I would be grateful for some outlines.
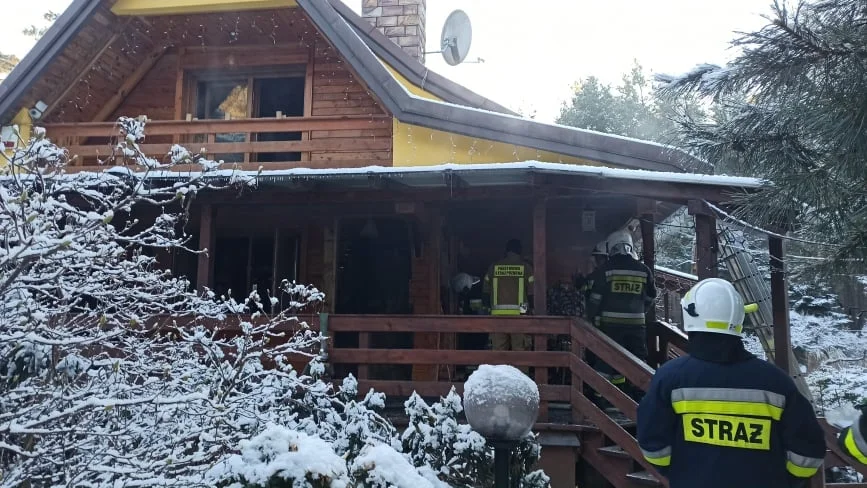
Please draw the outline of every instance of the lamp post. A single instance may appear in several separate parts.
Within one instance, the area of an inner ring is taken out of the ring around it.
[[[470,427],[483,436],[495,450],[495,488],[510,488],[509,472],[511,452],[531,430],[538,416],[539,404],[539,394],[537,384],[526,375],[516,368],[506,365],[482,365],[466,380],[464,395],[464,410]]]

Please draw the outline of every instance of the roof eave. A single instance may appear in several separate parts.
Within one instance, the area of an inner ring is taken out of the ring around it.
[[[69,7],[60,15],[44,35],[13,70],[0,86],[0,121],[6,120],[10,112],[14,111],[27,90],[52,62],[58,53],[63,50],[78,32],[95,8],[99,6],[101,0],[73,0]]]

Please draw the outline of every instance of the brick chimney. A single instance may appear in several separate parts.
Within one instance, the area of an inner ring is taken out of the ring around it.
[[[362,15],[392,41],[424,65],[426,4],[426,0],[362,0]]]

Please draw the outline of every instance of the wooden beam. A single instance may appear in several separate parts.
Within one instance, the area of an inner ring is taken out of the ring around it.
[[[129,94],[149,72],[166,51],[166,47],[160,47],[148,54],[139,66],[110,99],[104,104],[102,109],[94,116],[93,121],[103,121],[108,117],[113,114]]]
[[[303,113],[304,117],[312,117],[313,99],[314,72],[315,56],[315,42],[309,47],[308,56],[308,60],[305,71],[304,102]],[[311,130],[302,132],[302,140],[307,140],[311,139]],[[301,155],[301,161],[310,161],[310,153],[306,152]]]
[[[721,186],[702,185],[687,183],[679,183],[598,178],[590,176],[576,175],[558,175],[555,179],[548,175],[546,180],[550,189],[579,190],[583,192],[606,193],[635,196],[659,201],[685,204],[690,200],[705,200],[713,202],[727,202],[731,200],[730,195],[739,191],[738,189]]]
[[[791,371],[789,356],[791,349],[789,318],[789,307],[784,258],[784,243],[781,238],[770,235],[768,239],[770,259],[771,281],[771,300],[773,313],[774,361],[776,365],[791,375],[798,372]]]
[[[268,46],[249,48],[245,45],[243,50],[233,48],[220,50],[208,48],[203,50],[190,48],[186,49],[183,62],[185,69],[197,69],[218,68],[222,71],[232,71],[241,68],[251,68],[261,66],[271,66],[306,65],[310,63],[309,51],[305,49],[298,49],[293,46],[282,46],[266,45]]]
[[[61,103],[62,103],[69,93],[77,86],[79,81],[88,73],[101,58],[104,53],[109,49],[130,24],[132,19],[129,19],[122,24],[102,45],[99,51],[91,58],[90,62],[81,69],[71,80],[71,82],[66,83],[65,87],[61,94],[57,96],[44,112],[42,116],[42,120],[46,120],[53,110]]]
[[[547,317],[521,316],[509,317],[487,316],[395,315],[340,315],[329,316],[329,329],[334,332],[430,332],[453,333],[526,333],[556,335],[568,335],[571,330],[571,320],[565,317]]]
[[[333,116],[270,118],[260,118],[225,120],[199,120],[195,121],[177,120],[153,120],[148,122],[147,131],[148,136],[161,135],[192,135],[239,132],[295,132],[307,130],[352,130],[381,129],[391,127],[392,117],[373,115],[364,115],[362,116]],[[97,122],[43,124],[49,134],[60,136],[99,137],[109,137],[116,134],[116,124],[112,122]]]
[[[644,263],[652,273],[655,269],[655,236],[654,215],[651,213],[645,213],[640,215],[640,227],[642,239],[642,251]],[[646,324],[654,324],[656,321],[656,309],[655,304],[649,308],[646,314]],[[648,351],[657,351],[656,336],[648,333],[646,338],[647,342]],[[657,367],[665,360],[657,355],[648,358],[652,366]],[[660,290],[656,294],[661,295]]]
[[[718,245],[716,231],[716,219],[711,216],[701,214],[695,215],[696,241],[696,256],[697,275],[700,280],[707,278],[718,277]]]
[[[533,286],[534,296],[534,315],[547,315],[547,220],[547,199],[541,198],[535,204],[533,211],[533,258],[534,280]]]
[[[176,79],[174,99],[174,120],[180,120],[184,119],[184,104],[186,93],[186,75],[183,63],[186,47],[181,46],[178,51],[175,69],[176,73]],[[173,135],[175,143],[181,143],[179,132],[171,135]]]
[[[360,138],[332,138],[298,141],[271,141],[249,142],[213,143],[192,144],[190,150],[197,151],[203,147],[211,155],[219,154],[242,153],[302,152],[307,151],[332,151],[336,152],[345,151],[384,151],[390,148],[391,141],[386,139]],[[109,154],[113,148],[107,145],[94,145],[69,146],[67,149],[70,154],[82,157],[90,157]],[[140,144],[139,148],[146,156],[163,157],[171,150],[172,144]],[[268,163],[258,163],[267,167]],[[379,177],[383,180],[387,177]],[[399,184],[395,182],[393,186]]]
[[[569,367],[571,353],[556,351],[551,352],[517,351],[463,350],[407,349],[372,349],[350,348],[332,348],[329,355],[331,362],[338,364],[371,364],[394,365],[469,365],[492,364],[506,364],[517,366],[550,367]]]
[[[199,232],[199,247],[208,251],[198,255],[197,281],[197,289],[202,292],[205,287],[213,288],[213,268],[215,252],[216,236],[216,209],[214,205],[208,204],[201,205],[201,212]]]

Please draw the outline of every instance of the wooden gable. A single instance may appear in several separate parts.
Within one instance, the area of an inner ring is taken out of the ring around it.
[[[43,100],[50,105],[45,122],[85,122],[111,120],[120,115],[146,115],[155,120],[177,119],[184,115],[179,107],[182,97],[179,72],[185,69],[202,68],[233,70],[246,66],[259,66],[313,60],[312,72],[309,76],[312,83],[310,115],[352,115],[385,114],[384,110],[300,9],[290,9],[135,18],[117,17],[106,7],[102,7],[32,90],[28,101]]]

